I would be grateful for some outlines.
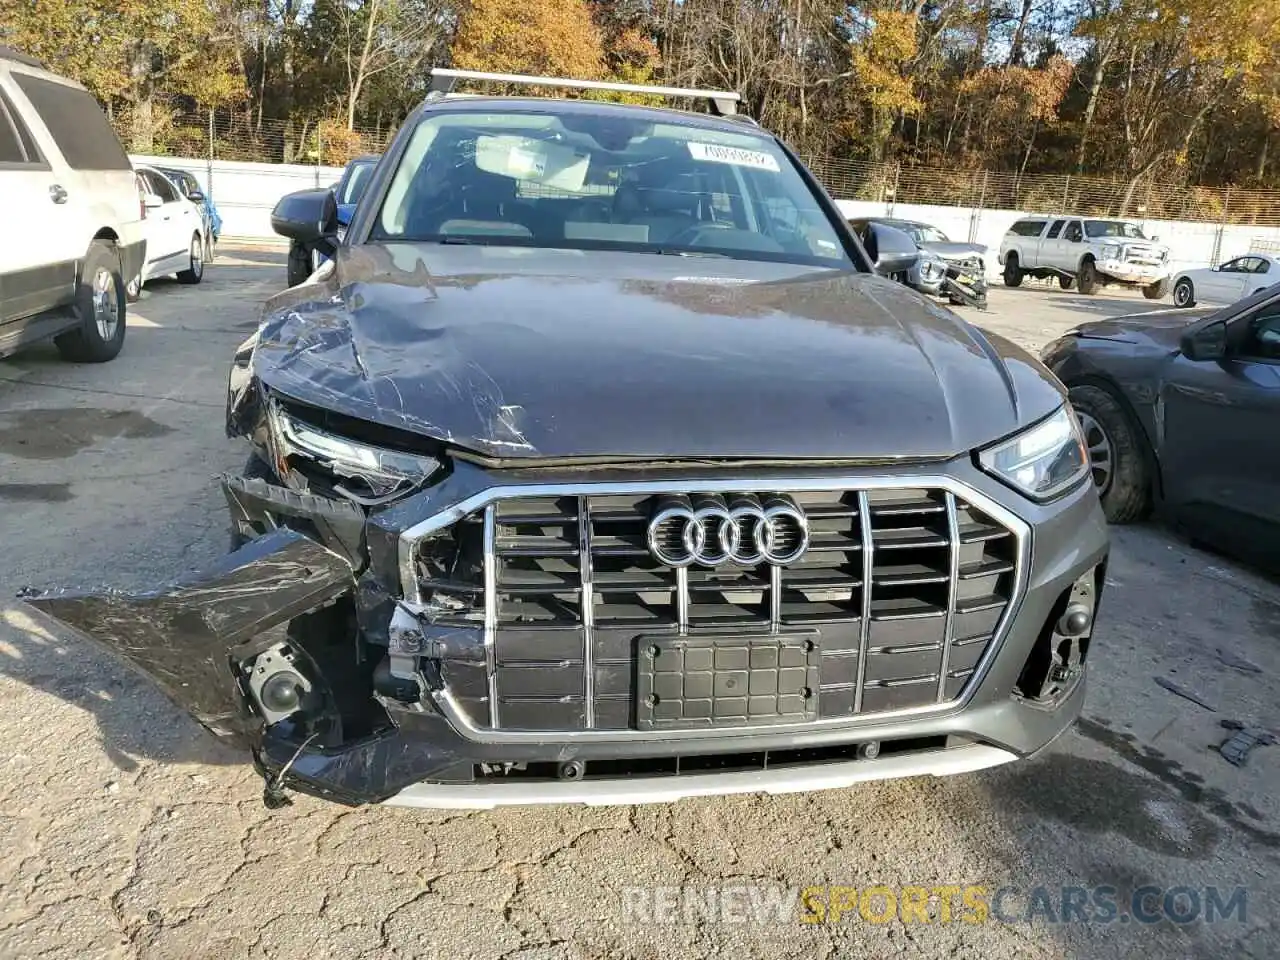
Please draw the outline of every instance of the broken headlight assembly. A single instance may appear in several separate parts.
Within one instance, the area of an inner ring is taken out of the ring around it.
[[[982,469],[1032,499],[1043,502],[1052,499],[1077,485],[1090,473],[1087,449],[1076,417],[1068,405],[1064,404],[1053,414],[1010,438],[977,452],[977,462]]]
[[[442,469],[442,461],[432,456],[405,452],[350,439],[320,428],[297,417],[273,400],[268,405],[267,415],[272,451],[281,475],[287,475],[287,462],[290,457],[300,457],[317,465],[331,476],[334,491],[355,502],[367,506],[374,506],[389,502],[426,484]]]
[[[923,281],[930,282],[940,280],[947,274],[947,268],[945,262],[938,255],[922,251],[920,258],[920,270]]]

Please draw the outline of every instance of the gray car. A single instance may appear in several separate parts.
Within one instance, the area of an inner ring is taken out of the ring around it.
[[[902,264],[866,253],[831,200],[785,144],[730,111],[735,95],[710,92],[721,116],[591,101],[449,95],[438,90],[408,118],[377,169],[341,242],[333,193],[291,194],[274,213],[276,230],[333,256],[307,283],[275,296],[231,365],[226,425],[251,451],[244,473],[221,478],[233,525],[233,552],[213,567],[147,593],[49,591],[27,595],[32,604],[139,666],[215,735],[252,755],[273,807],[292,789],[344,802],[475,808],[536,802],[632,803],[720,793],[805,791],[893,777],[968,772],[1041,752],[1078,717],[1109,540],[1078,427],[1062,386],[1033,356],[881,276]],[[477,75],[435,70],[436,85]]]
[[[1280,419],[1280,288],[1272,287],[1222,309],[1163,310],[1085,323],[1044,348],[1043,360],[1067,385],[1090,449],[1093,475],[1108,519],[1119,524],[1140,519],[1157,507],[1205,542],[1280,570],[1280,445],[1274,440]]]
[[[970,305],[985,309],[987,302],[986,258],[987,248],[980,244],[950,240],[939,228],[926,223],[890,218],[871,218],[868,222],[888,227],[905,233],[917,246],[920,254],[905,276],[907,284],[926,294],[947,298],[953,305]]]

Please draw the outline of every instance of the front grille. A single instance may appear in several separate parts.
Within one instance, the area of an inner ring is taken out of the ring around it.
[[[786,566],[697,565],[677,570],[654,559],[647,542],[647,524],[664,500],[657,494],[580,493],[500,498],[461,523],[471,561],[452,565],[470,570],[475,586],[451,585],[443,568],[418,585],[424,597],[445,582],[461,622],[484,622],[486,663],[444,664],[449,693],[475,726],[511,730],[637,730],[638,644],[642,638],[681,635],[816,635],[819,655],[816,719],[832,719],[931,706],[959,698],[995,637],[1018,584],[1019,542],[1012,529],[948,490],[894,488],[786,492],[809,519],[808,551]]]

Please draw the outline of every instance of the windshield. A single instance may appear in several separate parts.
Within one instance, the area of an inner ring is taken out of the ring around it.
[[[1085,222],[1086,233],[1091,238],[1106,238],[1110,237],[1132,239],[1147,239],[1140,226],[1132,222],[1089,220]]]
[[[660,122],[611,114],[458,111],[425,116],[412,135],[373,228],[370,239],[498,244],[590,250],[612,249],[778,261],[848,268],[851,263],[834,228],[793,163],[772,139],[755,134],[731,132],[677,121]]]
[[[910,224],[903,227],[904,231],[908,233],[917,244],[935,242],[949,242],[947,236],[938,228],[922,224]]]
[[[340,204],[345,205],[358,203],[370,178],[375,165],[373,162],[365,162],[352,165],[341,187],[341,192],[336,200]]]

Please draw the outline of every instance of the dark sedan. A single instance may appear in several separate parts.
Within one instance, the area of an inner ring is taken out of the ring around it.
[[[1087,437],[1094,476],[1108,519],[1118,524],[1138,519],[1159,506],[1198,537],[1225,550],[1271,566],[1280,565],[1280,361],[1280,289],[1272,287],[1225,308],[1152,312],[1086,323],[1046,347],[1041,357],[1070,389],[1070,397]]]

